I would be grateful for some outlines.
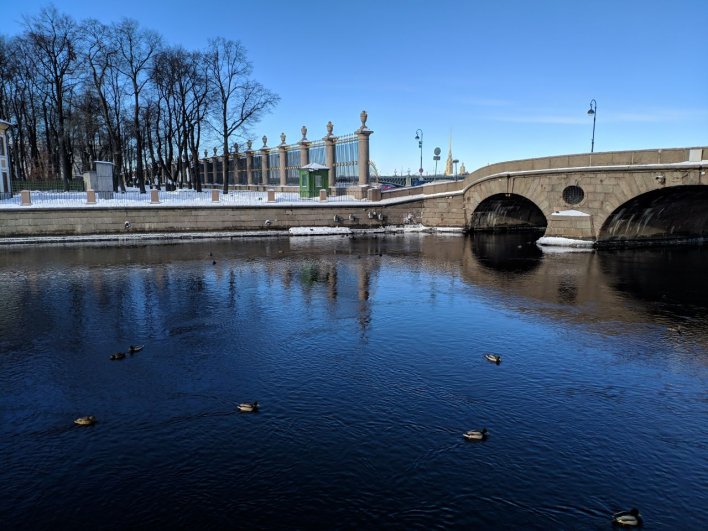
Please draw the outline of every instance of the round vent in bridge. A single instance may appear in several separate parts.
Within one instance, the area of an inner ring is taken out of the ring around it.
[[[567,204],[574,205],[580,203],[584,198],[584,192],[582,188],[576,185],[572,185],[565,188],[562,193],[563,199]]]

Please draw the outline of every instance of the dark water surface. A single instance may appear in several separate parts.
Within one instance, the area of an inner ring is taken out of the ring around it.
[[[610,529],[608,514],[637,505],[649,529],[706,529],[708,511],[708,248],[656,249],[542,255],[528,235],[449,237],[413,235],[372,238],[275,239],[110,247],[0,248],[0,527],[7,529],[261,529],[463,528],[468,529]],[[462,432],[486,426],[491,436],[482,443],[465,442]],[[110,354],[143,343],[146,349],[122,361],[109,361]],[[235,404],[248,400],[263,404],[258,414],[237,414]],[[96,426],[74,427],[73,418],[95,414]],[[485,351],[503,355],[499,366],[484,361]]]

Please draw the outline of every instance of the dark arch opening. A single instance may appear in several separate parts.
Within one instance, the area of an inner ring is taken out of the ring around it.
[[[708,186],[675,186],[652,191],[638,196],[621,205],[607,218],[599,233],[598,244],[605,245],[655,244],[667,242],[702,242],[708,239]]]
[[[541,230],[546,228],[548,222],[542,211],[530,200],[522,196],[514,194],[497,194],[487,198],[481,202],[475,210],[472,216],[470,230],[475,231],[497,231],[520,230]]]
[[[489,232],[483,232],[469,236],[472,240],[472,252],[474,256],[481,265],[492,270],[517,274],[529,272],[539,266],[543,257],[543,251],[535,244],[537,237],[524,232],[518,232],[506,234],[497,234]]]

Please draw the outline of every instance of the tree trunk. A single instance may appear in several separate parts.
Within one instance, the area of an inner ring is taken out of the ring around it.
[[[146,193],[144,178],[143,153],[143,143],[139,119],[139,90],[136,83],[134,82],[135,99],[134,116],[134,125],[136,140],[136,175],[138,182],[139,190],[142,195]]]

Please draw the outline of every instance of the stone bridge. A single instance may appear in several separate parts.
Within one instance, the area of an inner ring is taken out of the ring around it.
[[[562,237],[602,244],[674,240],[708,241],[708,147],[697,147],[569,155],[498,163],[481,168],[457,182],[450,181],[382,192],[363,183],[355,188],[368,200],[294,203],[268,203],[256,205],[161,206],[157,208],[150,204],[132,208],[90,207],[42,208],[29,205],[0,209],[0,238],[88,235],[123,235],[127,229],[125,223],[129,218],[131,233],[159,233],[239,231],[285,231],[294,227],[342,227],[354,229],[370,229],[421,223],[427,227],[486,231],[536,228],[545,230],[545,237]]]
[[[603,244],[626,241],[659,240],[688,240],[708,238],[708,147],[611,152],[541,158],[499,163],[480,168],[458,183],[442,183],[423,187],[426,199],[422,211],[422,223],[432,226],[460,226],[473,231],[532,228],[545,228],[545,236],[588,240]],[[416,194],[419,199],[421,191],[414,188],[383,193],[384,198]]]

